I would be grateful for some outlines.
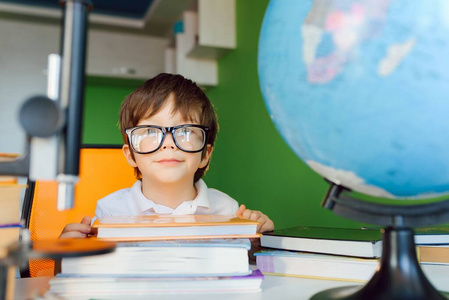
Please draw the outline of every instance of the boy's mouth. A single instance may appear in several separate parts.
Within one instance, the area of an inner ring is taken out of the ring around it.
[[[174,165],[178,164],[182,162],[181,160],[177,160],[177,159],[172,158],[170,159],[162,159],[156,162],[158,163],[166,165]]]

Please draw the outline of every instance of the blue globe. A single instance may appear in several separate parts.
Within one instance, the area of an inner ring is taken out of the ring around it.
[[[380,197],[400,199],[411,199],[435,197],[449,192],[449,0],[410,1],[406,0],[301,0],[271,0],[266,11],[259,39],[258,68],[261,90],[270,116],[286,142],[305,163],[328,180],[362,193]]]

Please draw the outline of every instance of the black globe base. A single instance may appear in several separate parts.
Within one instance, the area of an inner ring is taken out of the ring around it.
[[[400,299],[407,300],[416,300],[420,299],[433,300],[447,299],[434,288],[423,272],[418,262],[417,257],[414,240],[414,233],[411,228],[403,227],[388,227],[384,230],[383,237],[383,244],[382,257],[380,261],[380,267],[368,283],[364,286],[354,286],[335,288],[323,291],[310,298],[314,300],[335,299],[360,300]]]
[[[418,299],[432,300],[437,299],[449,299],[435,289],[424,274],[418,261],[414,239],[414,227],[426,226],[445,223],[449,221],[449,199],[426,204],[410,205],[389,205],[364,201],[351,197],[348,193],[349,189],[331,182],[331,184],[325,196],[322,206],[332,211],[337,215],[360,222],[374,224],[384,227],[382,255],[378,270],[365,286],[350,286],[331,289],[317,293],[311,299],[315,300],[330,299],[361,299],[365,300],[378,299],[403,299],[407,300]]]

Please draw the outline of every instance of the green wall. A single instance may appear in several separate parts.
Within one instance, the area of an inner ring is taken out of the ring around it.
[[[227,193],[249,208],[262,211],[274,221],[276,228],[283,228],[298,225],[344,227],[359,227],[360,225],[337,216],[321,207],[320,203],[328,186],[324,180],[305,165],[286,144],[271,121],[260,91],[257,72],[257,49],[259,33],[268,0],[246,0],[237,2],[237,48],[229,53],[219,61],[219,86],[208,89],[206,93],[215,105],[219,120],[220,128],[211,166],[205,180],[209,185]]]
[[[119,110],[121,102],[128,94],[143,82],[137,80],[109,79],[89,77],[86,82],[85,93],[85,99],[83,121],[83,129],[82,144],[96,144],[100,145],[111,144],[117,144],[121,145],[123,142],[118,125]]]
[[[265,107],[259,87],[257,71],[257,48],[260,29],[268,0],[246,0],[237,2],[237,48],[219,60],[219,85],[205,91],[216,108],[219,120],[220,129],[210,168],[205,178],[209,186],[216,188],[228,194],[249,208],[261,211],[270,216],[275,223],[276,228],[284,228],[299,225],[309,226],[346,227],[356,228],[364,225],[340,217],[321,207],[321,202],[328,185],[321,177],[312,171],[296,156],[279,135],[273,124]],[[120,104],[127,95],[143,81],[94,78],[87,79],[83,134],[83,144],[121,144],[122,140],[117,124]],[[380,200],[366,197],[369,200]]]

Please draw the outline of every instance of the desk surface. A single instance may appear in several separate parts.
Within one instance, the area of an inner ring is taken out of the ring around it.
[[[307,299],[319,292],[328,289],[346,286],[361,286],[364,284],[352,282],[291,277],[265,275],[262,285],[262,291],[254,293],[188,293],[182,294],[182,299],[189,300],[207,299],[222,300],[234,299],[237,300],[270,300],[275,299],[284,300],[293,299],[298,300]],[[26,278],[16,279],[14,299],[36,299],[39,295],[43,295],[49,287],[48,282],[52,277],[37,277],[33,278]],[[432,283],[441,291],[446,291],[445,295],[449,300],[449,288],[447,284],[448,273],[444,276],[440,276],[432,278]],[[157,294],[157,299],[166,300],[179,300],[179,294]],[[50,295],[38,299],[44,299],[53,300],[60,299]],[[132,299],[148,299],[148,295],[139,297],[133,295]],[[107,298],[98,298],[101,299],[109,299]]]
[[[320,291],[330,288],[353,285],[360,285],[359,283],[325,280],[266,275],[262,285],[262,292],[254,293],[190,293],[182,295],[182,299],[191,300],[203,299],[226,300],[232,299],[238,300],[283,299],[294,299],[299,300],[304,299],[308,299],[313,295]],[[44,292],[48,289],[48,282],[51,277],[38,277],[34,278],[24,278],[16,280],[15,295],[14,299],[33,299]],[[179,299],[179,294],[157,294],[157,299]],[[55,299],[50,297],[46,297],[43,299]],[[141,299],[147,299],[148,295]],[[138,298],[133,296],[133,299],[140,299]]]

